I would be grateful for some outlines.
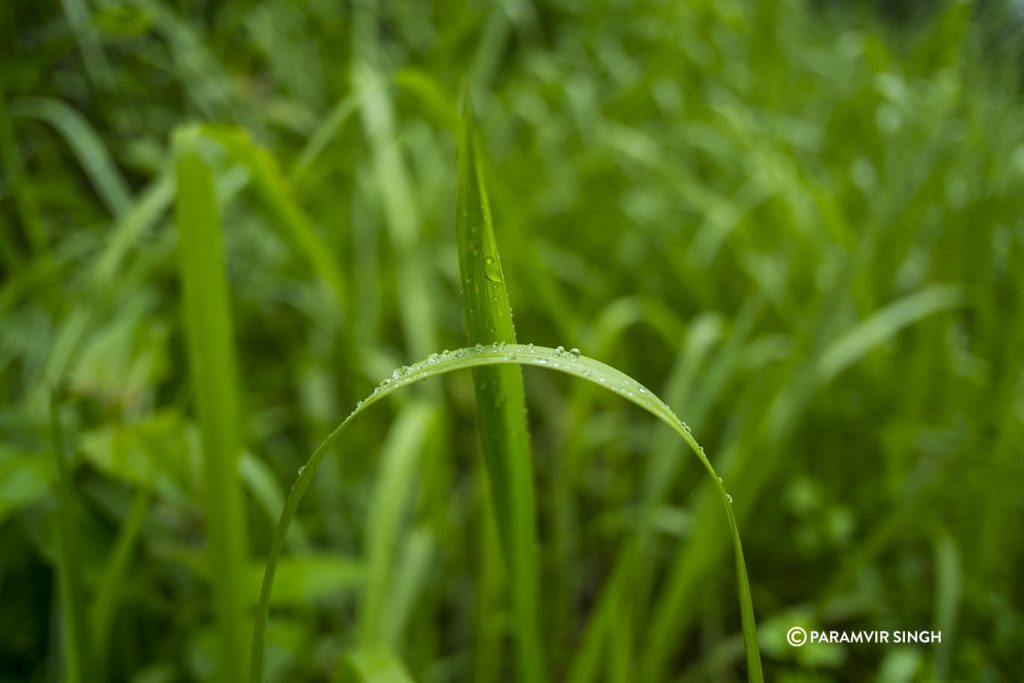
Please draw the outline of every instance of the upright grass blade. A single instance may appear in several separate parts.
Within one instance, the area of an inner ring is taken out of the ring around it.
[[[91,623],[94,635],[96,658],[96,667],[101,679],[105,679],[109,657],[108,650],[114,617],[118,603],[124,596],[125,576],[131,565],[132,555],[138,543],[146,513],[150,510],[151,496],[149,491],[143,490],[136,493],[131,509],[122,526],[99,580],[91,612]]]
[[[179,239],[180,268],[184,291],[185,308],[184,312],[193,392],[197,406],[204,465],[209,557],[219,639],[217,680],[228,682],[242,679],[245,657],[245,600],[239,578],[245,572],[246,524],[238,465],[240,451],[239,414],[231,316],[229,307],[222,234],[211,171],[200,156],[198,131],[191,129],[177,133],[174,141],[177,185],[176,219]]]
[[[544,664],[538,629],[538,575],[536,557],[536,517],[532,467],[521,370],[516,366],[482,367],[474,371],[478,431],[482,452],[488,471],[495,517],[507,567],[513,628],[518,656],[519,680],[533,683],[544,680]],[[457,205],[457,235],[465,322],[469,344],[516,343],[508,296],[504,283],[492,223],[489,204],[476,146],[471,107],[467,98],[459,133],[459,185]]]
[[[357,110],[359,106],[358,98],[353,95],[348,95],[338,102],[309,139],[296,160],[290,168],[288,174],[290,181],[294,184],[299,184],[324,151],[337,135],[347,121]]]
[[[357,3],[354,7],[352,23],[352,77],[370,158],[373,179],[380,197],[380,205],[396,261],[396,282],[399,295],[398,304],[407,348],[413,357],[421,357],[436,348],[436,325],[432,292],[434,285],[432,273],[422,252],[423,230],[420,206],[414,191],[415,184],[400,143],[398,123],[388,81],[385,77],[380,39],[381,29],[378,9],[371,4]]]
[[[387,650],[383,649],[362,649],[354,652],[347,657],[346,662],[349,675],[340,680],[354,680],[360,683],[413,683],[413,680],[400,660]]]
[[[744,644],[746,651],[749,681],[763,681],[752,602],[739,533],[732,510],[731,499],[699,444],[674,412],[648,389],[623,373],[603,363],[572,352],[541,347],[497,343],[438,355],[434,354],[385,380],[367,399],[358,403],[355,409],[320,445],[301,469],[285,503],[268,555],[253,636],[250,675],[251,683],[263,681],[265,673],[265,635],[275,574],[285,538],[298,507],[322,462],[351,422],[373,405],[400,389],[417,382],[458,370],[514,364],[531,366],[558,371],[584,379],[617,394],[661,420],[682,438],[707,472],[715,494],[725,509],[730,538],[734,547]]]
[[[402,524],[407,512],[418,469],[417,461],[424,448],[424,444],[437,415],[437,410],[431,402],[421,400],[410,404],[402,409],[383,447],[381,469],[375,486],[367,516],[366,537],[368,547],[366,551],[367,577],[360,619],[361,641],[366,648],[373,649],[380,647],[397,649],[399,632],[389,628],[388,616],[395,611],[392,602],[397,597],[395,589],[401,570],[396,566],[402,539]]]
[[[92,651],[87,628],[81,558],[76,530],[74,504],[65,452],[65,446],[56,395],[51,397],[51,435],[56,474],[56,508],[54,518],[54,528],[58,581],[60,589],[60,610],[64,643],[64,680],[68,683],[85,683],[96,679],[92,659]]]
[[[14,197],[19,216],[28,242],[33,252],[41,254],[46,252],[46,236],[34,195],[24,177],[24,164],[9,111],[8,102],[3,88],[4,84],[0,81],[0,160],[3,164],[6,180]],[[13,230],[2,224],[3,231],[0,235],[0,247],[3,251],[3,257],[12,271],[23,257],[19,252]]]

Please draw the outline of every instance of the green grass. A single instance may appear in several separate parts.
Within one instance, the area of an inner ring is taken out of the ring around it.
[[[302,467],[287,499],[272,542],[258,605],[250,668],[250,680],[254,682],[265,680],[265,639],[276,569],[292,520],[317,471],[344,431],[354,419],[375,404],[399,389],[426,379],[462,369],[477,369],[483,367],[528,365],[569,374],[616,394],[653,415],[674,431],[694,453],[707,474],[718,499],[724,507],[734,553],[744,645],[747,654],[748,680],[763,681],[750,588],[739,534],[732,510],[733,500],[687,425],[662,401],[643,385],[616,369],[582,355],[576,350],[496,342],[439,354],[432,354],[426,359],[395,371],[367,396],[321,444]],[[373,523],[382,517],[386,519],[385,510],[379,510]],[[371,558],[371,567],[377,563]]]
[[[73,683],[77,683],[92,679],[96,673],[93,661],[93,649],[87,625],[83,576],[83,563],[74,495],[71,489],[64,434],[59,407],[58,394],[54,392],[51,405],[51,430],[53,459],[56,473],[55,492],[56,510],[53,519],[53,531],[59,589],[63,672],[63,679]]]
[[[1009,2],[875,3],[746,2],[436,3],[69,1],[54,4],[0,3],[0,537],[0,680],[220,681],[225,679],[602,683],[767,680],[786,682],[1020,680],[1024,620],[1016,570],[1021,565],[1024,323],[1024,108],[1019,71],[1024,25]],[[786,645],[792,625],[829,630],[942,629],[943,643],[928,646]],[[361,398],[358,417],[316,449]],[[706,452],[685,437],[666,406],[684,419]],[[474,118],[461,113],[463,91],[473,93]],[[54,387],[62,387],[57,423],[50,410]]]
[[[194,130],[179,132],[175,139],[176,185],[176,209],[185,323],[188,341],[191,383],[200,430],[205,487],[206,519],[209,529],[207,549],[219,636],[217,678],[224,681],[240,681],[245,659],[246,622],[245,599],[239,578],[244,571],[248,547],[243,495],[238,464],[241,451],[240,410],[234,352],[233,317],[229,306],[222,232],[212,173],[201,157],[201,136]]]
[[[509,583],[508,600],[513,617],[516,642],[518,680],[536,683],[545,679],[538,610],[539,606],[534,479],[521,371],[515,366],[474,369],[477,424],[482,454],[488,470],[490,490]],[[467,341],[471,344],[514,344],[516,339],[511,312],[495,238],[486,186],[475,139],[477,135],[470,102],[466,99],[459,131],[459,183],[456,226]]]

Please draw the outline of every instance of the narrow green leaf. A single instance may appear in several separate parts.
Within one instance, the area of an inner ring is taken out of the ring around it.
[[[97,668],[101,674],[99,678],[104,680],[109,657],[108,650],[114,617],[119,600],[124,597],[126,573],[131,565],[132,554],[137,544],[145,517],[150,508],[151,494],[146,490],[140,490],[135,496],[131,509],[123,523],[114,546],[106,563],[97,588],[91,611],[91,620],[98,663]]]
[[[330,605],[342,596],[353,594],[363,587],[366,575],[364,564],[356,559],[340,555],[323,553],[311,553],[304,551],[282,559],[279,567],[281,588],[273,595],[273,607],[299,608],[322,604]],[[248,607],[254,606],[263,577],[263,567],[257,563],[248,564],[243,580]]]
[[[4,167],[5,182],[13,196],[25,236],[34,253],[43,254],[47,249],[47,237],[32,188],[24,179],[24,161],[18,145],[17,139],[4,89],[5,84],[0,81],[0,160]],[[18,246],[18,240],[12,225],[8,223],[8,216],[4,214],[0,228],[0,249],[6,265],[13,271],[20,265],[23,257]]]
[[[561,372],[581,378],[617,394],[661,420],[682,438],[707,472],[715,492],[724,507],[736,558],[737,578],[749,681],[763,682],[752,602],[740,538],[729,495],[697,441],[672,410],[648,389],[623,373],[601,362],[575,353],[543,347],[496,343],[439,355],[434,354],[385,380],[367,399],[358,403],[355,409],[320,445],[302,468],[287,498],[268,555],[253,636],[250,672],[250,682],[255,683],[263,681],[265,673],[264,648],[270,602],[277,565],[290,524],[321,463],[350,423],[370,407],[400,389],[417,382],[458,370],[505,365],[527,365]]]
[[[509,579],[509,593],[520,680],[536,683],[544,679],[544,664],[538,628],[538,586],[536,552],[536,518],[531,457],[521,370],[514,366],[480,368],[474,371],[478,431],[482,454],[487,467],[495,515]],[[469,344],[516,343],[508,292],[505,287],[491,219],[490,208],[476,143],[471,110],[467,99],[459,134],[459,180],[457,232],[465,322]]]
[[[353,678],[361,683],[413,683],[413,679],[410,675],[401,661],[392,651],[383,648],[357,650],[346,657],[346,662]],[[347,676],[344,680],[350,680]]]
[[[887,305],[837,339],[823,354],[816,370],[820,384],[825,384],[872,349],[891,338],[902,329],[933,313],[960,305],[963,301],[963,294],[959,287],[947,285],[933,285]]]
[[[74,500],[65,450],[64,436],[55,392],[51,399],[51,439],[56,472],[55,489],[56,506],[53,524],[57,562],[58,583],[60,590],[60,611],[64,645],[64,680],[70,683],[84,683],[95,679],[91,645],[87,628],[82,560],[80,551]]]
[[[203,454],[208,532],[208,548],[215,607],[218,620],[219,655],[217,680],[228,682],[241,679],[244,670],[245,648],[245,598],[239,578],[244,573],[246,550],[246,523],[238,461],[240,454],[239,413],[231,315],[229,306],[222,233],[211,170],[199,155],[200,134],[196,129],[178,132],[175,138],[177,190],[176,218],[179,240],[180,268],[184,291],[184,308],[193,394],[196,402]]]
[[[60,133],[77,157],[83,169],[101,198],[113,215],[122,216],[131,205],[131,196],[127,183],[114,163],[102,139],[84,117],[77,111],[60,100],[37,97],[26,97],[11,101],[10,112],[13,117],[32,119],[47,123]]]
[[[168,171],[152,182],[117,221],[116,226],[99,256],[91,266],[92,295],[83,306],[74,308],[60,326],[36,386],[40,387],[33,393],[30,402],[34,405],[41,406],[45,405],[44,387],[50,386],[67,373],[86,336],[96,316],[110,300],[121,283],[119,278],[126,255],[142,234],[156,223],[169,207],[174,195],[174,186],[172,174]]]
[[[279,223],[284,236],[298,252],[308,259],[315,272],[328,286],[339,303],[344,307],[346,300],[346,287],[338,263],[319,235],[311,220],[294,197],[288,181],[272,155],[264,148],[256,144],[245,130],[224,126],[208,126],[196,129],[198,134],[217,142],[239,163],[249,172],[253,184],[262,196],[267,207]]]
[[[434,287],[432,271],[422,249],[422,219],[411,173],[407,165],[400,142],[393,101],[380,67],[371,59],[358,59],[353,65],[353,81],[360,104],[360,112],[367,144],[371,157],[369,167],[380,198],[380,206],[396,262],[395,274],[398,294],[398,303],[406,344],[413,357],[422,357],[436,347],[435,313],[432,292]],[[356,16],[353,22],[354,44],[361,57],[375,54],[380,47],[375,43],[377,14],[371,6],[356,5]]]
[[[381,467],[366,517],[367,561],[367,579],[362,610],[360,615],[361,639],[365,647],[371,648],[379,646],[396,647],[398,633],[386,631],[387,617],[392,611],[393,590],[399,570],[397,566],[403,521],[408,509],[417,470],[417,462],[437,413],[433,403],[421,400],[411,403],[402,409],[382,449]]]
[[[349,95],[338,102],[309,139],[298,157],[289,170],[289,179],[294,184],[300,183],[316,161],[341,130],[349,118],[358,110],[359,102],[355,96]]]

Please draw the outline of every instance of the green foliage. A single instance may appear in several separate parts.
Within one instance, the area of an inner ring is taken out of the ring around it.
[[[475,369],[473,374],[476,397],[477,426],[483,457],[488,469],[490,490],[510,584],[508,598],[513,616],[518,658],[518,680],[536,683],[544,679],[544,666],[539,634],[535,496],[522,376],[517,366]],[[475,139],[476,131],[470,103],[467,98],[459,131],[459,183],[456,224],[464,313],[468,341],[472,344],[516,343],[516,339],[492,223],[490,205]]]
[[[317,0],[200,3],[159,0],[13,1],[0,10],[0,680],[201,681],[265,674],[266,680],[651,682],[757,679],[788,681],[1020,680],[1024,617],[1021,606],[1024,317],[1024,103],[1021,99],[1022,22],[1015,2],[671,2],[340,3]],[[562,344],[621,371],[628,392],[640,383],[684,419],[707,453],[630,403],[604,392],[592,361],[536,350]],[[829,630],[942,629],[943,642],[886,648],[844,644],[791,647],[784,637],[792,625]],[[310,453],[384,376],[391,379],[330,449],[295,479]],[[437,353],[425,370],[485,363],[402,391],[410,363]],[[537,370],[540,359],[591,372],[590,381]],[[249,672],[245,653],[258,614],[257,661],[265,668]],[[460,91],[474,93],[475,123],[460,119]],[[269,555],[275,590],[257,602]],[[53,387],[61,387],[57,423],[50,414]],[[457,363],[440,350],[469,346]],[[290,533],[276,533],[284,509]]]
[[[201,137],[196,130],[184,130],[175,136],[176,194],[176,216],[191,385],[199,421],[205,489],[203,495],[209,532],[207,546],[218,625],[219,646],[217,680],[240,681],[245,659],[245,601],[240,580],[247,559],[247,533],[238,463],[241,450],[239,404],[234,352],[233,318],[229,307],[222,233],[212,174],[200,154]]]

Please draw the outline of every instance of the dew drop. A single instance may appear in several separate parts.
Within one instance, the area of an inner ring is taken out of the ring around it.
[[[559,355],[564,354],[565,350],[564,346],[560,345],[556,347],[555,352],[554,350],[555,355]]]
[[[487,257],[484,262],[484,273],[487,279],[496,283],[501,283],[502,279],[499,267],[494,258],[490,257]]]
[[[726,495],[726,499],[731,505],[733,502],[733,498],[731,495],[727,493]]]
[[[436,353],[431,353],[428,357],[427,359],[428,363],[432,364],[438,362],[439,360],[439,355]]]
[[[574,347],[569,350],[570,357],[571,356],[574,360],[579,358],[581,353],[579,349],[575,347]]]
[[[298,467],[298,476],[300,476],[301,477],[304,473],[306,468],[305,465]]]

